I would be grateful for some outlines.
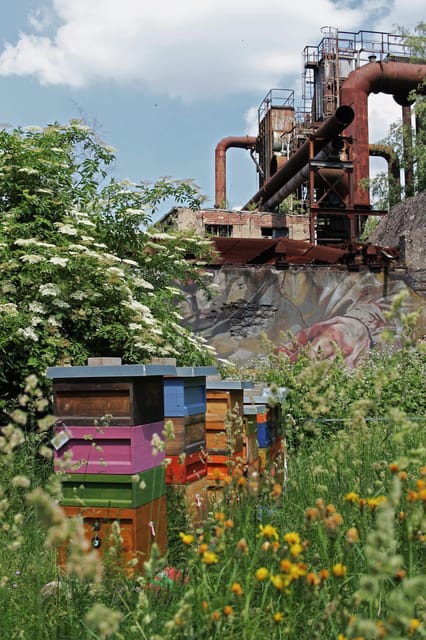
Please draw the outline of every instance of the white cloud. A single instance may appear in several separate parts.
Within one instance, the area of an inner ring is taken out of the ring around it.
[[[390,124],[402,119],[402,108],[396,103],[391,95],[383,94],[371,94],[369,97],[368,109],[369,107],[369,140],[374,143],[379,141],[386,137],[389,133]]]
[[[319,42],[321,25],[332,24],[347,30],[360,22],[361,9],[339,9],[329,0],[306,0],[302,3],[291,3],[280,0],[206,0],[197,3],[192,0],[165,0],[157,4],[140,0],[52,0],[42,6],[38,7],[29,18],[30,30],[21,34],[17,43],[7,43],[0,56],[0,75],[35,76],[41,84],[85,87],[97,82],[134,83],[140,87],[188,100],[207,97],[212,98],[243,91],[266,91],[286,75],[299,76],[302,70],[301,50],[305,45]]]

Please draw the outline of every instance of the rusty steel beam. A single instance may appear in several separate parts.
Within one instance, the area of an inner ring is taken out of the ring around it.
[[[251,149],[256,147],[257,138],[252,136],[236,137],[231,137],[223,138],[217,145],[215,151],[215,208],[226,208],[226,153],[229,148],[238,148]]]
[[[362,179],[369,178],[369,150],[368,127],[368,96],[372,93],[383,93],[393,95],[398,104],[403,105],[410,91],[418,89],[426,76],[426,64],[406,62],[396,62],[384,60],[379,62],[371,62],[351,72],[340,88],[340,102],[353,108],[357,118],[348,127],[344,134],[353,138],[352,152],[354,188],[353,203],[355,208],[370,208],[369,190],[362,187]]]
[[[309,162],[310,156],[310,140],[307,140],[271,178],[265,182],[261,189],[246,203],[242,210],[249,210],[255,207],[260,209],[271,198]],[[315,133],[316,151],[319,152],[343,131],[353,120],[355,115],[353,109],[347,105],[343,105],[336,110],[335,114],[325,121],[318,129]]]

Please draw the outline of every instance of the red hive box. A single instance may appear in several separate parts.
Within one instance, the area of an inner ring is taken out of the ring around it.
[[[186,484],[207,476],[207,457],[205,452],[200,450],[187,455],[185,453],[178,456],[167,456],[165,463],[166,463],[166,484]]]

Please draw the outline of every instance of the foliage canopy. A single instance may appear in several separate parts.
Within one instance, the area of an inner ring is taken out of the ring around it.
[[[150,226],[152,214],[164,200],[171,198],[194,209],[200,206],[201,199],[198,190],[190,183],[165,179],[153,184],[119,182],[107,175],[115,158],[114,151],[101,143],[89,128],[74,120],[68,125],[52,125],[45,129],[31,128],[0,132],[0,272],[0,401],[4,405],[15,396],[25,376],[35,372],[42,379],[48,365],[85,364],[88,356],[118,355],[127,363],[145,362],[156,356],[173,356],[181,364],[203,364],[211,361],[212,354],[201,340],[183,326],[177,308],[180,292],[176,283],[199,279],[201,261],[209,252],[209,243],[199,238],[158,233]]]

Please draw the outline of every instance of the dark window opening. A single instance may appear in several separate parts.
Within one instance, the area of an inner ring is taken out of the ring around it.
[[[217,224],[205,224],[205,233],[208,235],[220,237],[232,237],[233,233],[233,225]]]
[[[261,233],[262,237],[267,238],[269,238],[288,237],[289,233],[289,231],[287,227],[261,227]]]

